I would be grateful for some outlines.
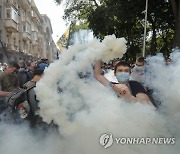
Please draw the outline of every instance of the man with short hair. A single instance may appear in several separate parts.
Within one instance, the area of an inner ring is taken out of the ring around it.
[[[109,82],[105,77],[101,75],[101,61],[97,61],[95,65],[94,71],[94,75],[97,80],[102,84],[105,86],[111,85],[110,86],[112,87],[119,97],[123,98],[127,100],[143,103],[151,104],[151,103],[148,96],[147,95],[145,90],[141,84],[139,82],[135,81],[129,81],[131,70],[131,66],[127,63],[122,61],[116,64],[114,70],[114,74],[116,77],[118,81],[118,83]]]
[[[19,84],[17,75],[16,74],[16,73],[19,68],[18,64],[15,62],[10,62],[7,67],[5,71],[1,73],[0,74],[0,96],[5,96],[11,92],[17,89],[18,87],[19,89]]]
[[[145,58],[143,57],[138,57],[136,61],[136,65],[139,66],[144,66],[145,62]]]
[[[144,57],[138,57],[136,60],[136,62],[134,68],[133,67],[131,75],[130,80],[138,81],[140,83],[144,86],[145,79],[144,72],[145,74],[145,69],[144,64],[145,66],[145,61]]]
[[[4,72],[0,72],[0,111],[6,106],[5,101],[5,96],[6,96],[12,92],[13,91],[19,88],[19,84],[17,75],[16,74],[16,73],[19,68],[18,64],[15,62],[10,62]]]

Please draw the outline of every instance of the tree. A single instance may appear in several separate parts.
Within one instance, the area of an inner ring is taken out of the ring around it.
[[[64,17],[63,18],[68,21],[74,22],[75,21],[79,21],[77,20],[83,21],[85,22],[87,18],[87,17],[91,12],[91,10],[96,9],[94,8],[98,7],[98,2],[102,1],[101,0],[97,2],[96,0],[85,0],[87,1],[79,0],[56,0],[54,1],[58,4],[63,4],[65,7],[64,13]]]
[[[117,0],[113,0],[109,1],[104,1],[104,4],[100,6],[95,10],[92,11],[88,18],[90,28],[93,29],[94,34],[102,40],[104,36],[114,34],[118,37],[125,37],[128,43],[127,44],[129,49],[125,56],[127,60],[128,59],[135,59],[137,54],[140,53],[140,49],[139,45],[141,44],[142,40],[142,35],[143,27],[141,23],[136,21],[138,20],[135,14],[136,13],[130,13],[128,14],[126,10],[126,5],[128,5],[125,1],[121,1],[121,3]],[[136,11],[135,9],[134,12]]]
[[[164,35],[162,36],[169,36],[165,34],[169,33],[167,32],[173,31],[174,27],[174,19],[170,4],[167,1],[163,0],[158,0],[154,1],[149,1],[148,14],[148,21],[151,26],[152,36],[150,48],[150,54],[155,54],[158,48],[157,39],[157,37]],[[170,42],[169,48],[171,48],[171,44],[173,44]]]
[[[143,27],[141,23],[145,22],[144,21],[144,14],[141,13],[144,11],[145,1],[137,0],[136,1],[130,0],[123,0],[111,0],[107,1],[104,1],[104,5],[102,5],[95,10],[92,11],[88,19],[90,23],[90,28],[92,29],[96,36],[101,37],[105,35],[112,34],[113,32],[116,36],[120,37],[124,36],[127,39],[130,49],[134,49],[131,47],[137,46],[141,47],[142,43]],[[172,12],[171,7],[167,1],[161,0],[154,1],[149,1],[148,16],[148,31],[151,36],[149,51],[149,54],[155,54],[159,46],[158,47],[157,41],[157,37],[163,35],[163,40],[161,41],[166,41],[166,45],[169,51],[172,45],[167,45],[167,38],[164,38],[164,36],[170,36],[165,34],[167,33],[172,34],[174,27],[174,18]],[[168,43],[172,41],[169,39]]]
[[[180,1],[178,0],[170,0],[172,7],[173,12],[175,19],[175,30],[174,28],[175,31],[173,43],[173,47],[179,47],[180,49]]]
[[[74,0],[67,0],[66,3],[65,14],[64,19],[69,20],[80,20],[93,30],[95,36],[102,39],[107,35],[115,34],[118,37],[125,37],[128,43],[128,51],[125,55],[126,59],[134,59],[140,54],[142,46],[143,38],[144,20],[144,16],[143,12],[145,8],[145,0],[109,0],[99,0],[101,1],[91,0],[82,1]],[[180,35],[177,35],[178,30],[177,25],[177,18],[175,23],[175,17],[174,19],[172,8],[177,8],[178,0],[172,0],[176,7],[171,6],[168,0],[158,0],[154,1],[149,1],[148,10],[147,39],[147,54],[154,54],[158,51],[162,51],[167,57],[171,48],[174,29],[176,30],[174,38],[174,42],[178,42]]]

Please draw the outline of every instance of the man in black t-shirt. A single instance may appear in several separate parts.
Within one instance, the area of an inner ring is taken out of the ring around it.
[[[125,62],[120,62],[116,64],[114,70],[114,74],[116,77],[118,81],[118,83],[109,82],[105,77],[101,75],[101,61],[97,61],[95,65],[94,71],[94,75],[97,80],[105,86],[111,85],[110,86],[112,87],[119,97],[123,98],[127,100],[138,102],[146,104],[152,104],[150,101],[149,97],[147,95],[145,90],[141,84],[139,82],[135,81],[129,81],[130,76],[131,68],[129,64]]]

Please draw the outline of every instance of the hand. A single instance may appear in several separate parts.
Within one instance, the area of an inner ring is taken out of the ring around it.
[[[117,95],[121,97],[126,99],[130,99],[132,96],[130,92],[128,87],[124,84],[116,84],[112,85],[113,90],[117,93]]]

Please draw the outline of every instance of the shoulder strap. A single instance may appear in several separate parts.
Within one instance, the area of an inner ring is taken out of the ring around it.
[[[26,83],[23,85],[24,90],[25,88],[26,90],[27,91],[35,87],[36,85],[36,83],[32,81],[30,81]]]
[[[36,95],[34,90],[33,87],[31,89],[27,90],[27,99],[29,103],[31,114],[34,116],[38,115],[38,109],[39,111],[38,102],[40,102],[36,99]],[[35,85],[34,86],[35,88]]]

